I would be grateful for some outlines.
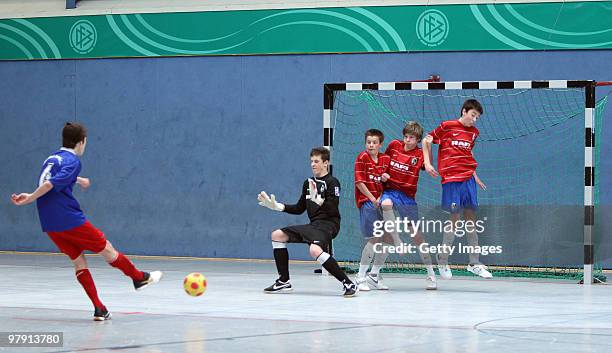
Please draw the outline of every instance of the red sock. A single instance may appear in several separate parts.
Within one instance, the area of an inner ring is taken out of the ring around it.
[[[121,253],[118,253],[118,257],[114,262],[110,263],[111,266],[117,268],[123,272],[127,276],[131,278],[136,281],[142,281],[144,278],[144,273],[136,268],[130,260]]]
[[[82,286],[95,307],[100,308],[105,308],[105,307],[100,300],[98,296],[94,281],[88,269],[84,269],[82,270],[76,271],[76,277],[78,281]]]

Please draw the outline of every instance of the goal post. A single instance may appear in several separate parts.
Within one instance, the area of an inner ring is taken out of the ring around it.
[[[483,262],[498,271],[507,270],[514,274],[532,276],[545,275],[576,278],[584,276],[584,284],[593,283],[596,267],[595,217],[598,194],[597,181],[599,150],[597,144],[602,115],[607,99],[596,101],[597,82],[589,80],[490,81],[435,82],[428,81],[360,83],[328,83],[323,86],[323,143],[331,152],[330,170],[341,182],[343,189],[341,205],[342,229],[334,244],[336,259],[354,264],[359,261],[363,243],[353,192],[353,163],[358,153],[364,149],[363,134],[368,128],[377,128],[385,133],[384,146],[395,137],[401,139],[401,130],[405,121],[416,120],[429,132],[444,120],[457,119],[463,100],[473,97],[483,103],[484,113],[477,126],[482,133],[477,140],[474,154],[479,164],[478,172],[484,182],[491,181],[488,191],[479,191],[480,205],[491,219],[490,232],[482,239],[497,240],[509,250],[502,256],[483,257]],[[416,199],[421,214],[435,218],[445,217],[439,211],[440,182],[421,172]],[[420,269],[411,265],[418,257],[395,256],[387,263],[388,270]],[[539,213],[544,221],[539,225],[520,223],[534,221]],[[580,216],[583,227],[581,233],[574,224]],[[425,237],[435,243],[436,235],[425,233]],[[460,257],[450,263],[462,263]],[[571,220],[573,225],[568,227],[565,223]],[[561,225],[550,226],[558,220]],[[583,260],[576,259],[579,252]]]

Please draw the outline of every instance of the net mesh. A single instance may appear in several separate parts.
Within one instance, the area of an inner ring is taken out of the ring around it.
[[[385,134],[384,148],[393,139],[402,139],[401,131],[408,120],[419,121],[427,134],[445,120],[456,119],[465,100],[475,98],[484,106],[484,113],[476,126],[481,131],[474,150],[480,179],[487,185],[487,191],[478,190],[479,205],[478,218],[484,222],[485,228],[480,237],[480,246],[502,246],[502,253],[481,256],[481,261],[489,266],[497,276],[520,276],[580,278],[583,264],[584,170],[584,110],[585,94],[583,89],[528,89],[484,90],[363,91],[335,91],[331,125],[334,129],[332,161],[335,175],[340,181],[344,191],[340,206],[343,217],[341,232],[334,242],[334,253],[338,260],[347,262],[349,271],[357,267],[364,242],[359,225],[359,213],[354,201],[354,162],[357,155],[364,150],[364,131],[375,127]],[[440,209],[441,189],[440,180],[421,172],[416,199],[419,206],[419,216],[424,220],[447,220],[449,216]],[[383,271],[402,272],[417,272],[424,271],[417,253],[402,255],[391,254]],[[468,260],[467,254],[454,254],[449,259],[455,274],[463,274]],[[425,234],[426,242],[434,246],[443,242],[440,229],[429,229]],[[596,134],[600,134],[602,113],[607,102],[606,97],[597,103],[595,118]],[[599,164],[599,148],[595,148],[595,165]],[[599,201],[598,184],[595,184],[595,202]],[[433,150],[435,166],[437,158],[437,145]],[[401,238],[409,244],[410,238],[404,234]]]

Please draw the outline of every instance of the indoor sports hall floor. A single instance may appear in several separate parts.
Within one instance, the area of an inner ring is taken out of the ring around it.
[[[111,322],[93,322],[91,305],[75,279],[69,261],[62,256],[44,255],[0,254],[0,332],[31,331],[47,331],[64,332],[64,346],[60,348],[0,348],[2,352],[237,352],[343,352],[513,352],[612,352],[612,287],[605,285],[586,287],[565,281],[505,280],[496,279],[487,281],[471,277],[456,278],[450,281],[439,281],[439,291],[425,291],[423,278],[403,275],[386,275],[391,291],[362,293],[356,298],[343,299],[339,284],[332,278],[313,274],[314,264],[291,263],[294,292],[290,294],[265,294],[261,291],[276,278],[273,262],[242,262],[145,258],[137,258],[133,261],[144,270],[160,269],[166,273],[161,283],[136,293],[130,282],[118,271],[106,265],[97,257],[89,257],[89,263],[101,297],[113,314]],[[202,298],[188,297],[182,290],[182,278],[191,271],[203,272],[208,279],[208,290]]]

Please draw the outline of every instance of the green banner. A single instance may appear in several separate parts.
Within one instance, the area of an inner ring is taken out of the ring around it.
[[[568,3],[551,3],[368,7],[240,11],[107,15],[0,20],[0,60],[120,57],[203,55],[238,55],[261,54],[391,52],[422,51],[536,50],[612,48],[612,2],[572,2]]]

